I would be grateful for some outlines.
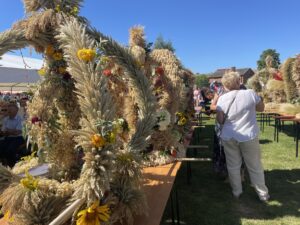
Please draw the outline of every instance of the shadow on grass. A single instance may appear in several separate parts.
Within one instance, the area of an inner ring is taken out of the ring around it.
[[[243,184],[244,188],[244,192],[239,200],[234,199],[231,195],[231,190],[229,184],[209,171],[211,166],[208,162],[203,165],[202,172],[194,170],[196,166],[194,164],[192,181],[191,185],[187,185],[186,179],[177,179],[177,186],[179,195],[181,224],[200,225],[241,225],[244,219],[257,220],[262,220],[267,222],[264,224],[273,224],[274,220],[287,216],[296,217],[300,217],[300,197],[299,193],[300,187],[300,169],[294,170],[282,170],[266,171],[266,178],[271,197],[269,203],[263,203],[259,201],[254,190],[249,184],[249,180]],[[170,224],[170,216],[166,213],[161,225],[165,225]],[[185,164],[183,166],[180,176],[185,176]],[[289,224],[299,224],[299,220],[297,220]]]
[[[192,163],[192,176],[190,185],[187,184],[186,169],[186,163],[183,163],[176,179],[176,184],[178,192],[180,207],[180,224],[195,225],[220,225],[263,224],[269,225],[274,224],[300,224],[300,193],[300,169],[276,169],[265,172],[266,181],[271,197],[270,201],[267,203],[260,202],[254,190],[251,186],[248,177],[243,185],[244,192],[239,200],[234,199],[231,194],[231,189],[229,183],[225,182],[223,178],[219,177],[214,173],[210,162],[199,162],[197,163]],[[203,144],[203,140],[212,147],[213,123],[195,134],[193,142]],[[171,224],[169,210],[170,204],[169,202],[160,225],[166,225]],[[286,125],[284,131],[291,135],[293,131],[293,126]],[[199,157],[210,155],[212,154],[212,150],[197,153]],[[272,142],[269,138],[261,139],[261,143],[266,145]],[[288,219],[283,219],[283,217],[288,217]]]
[[[268,144],[274,142],[272,140],[266,139],[260,139],[259,142],[261,144]]]

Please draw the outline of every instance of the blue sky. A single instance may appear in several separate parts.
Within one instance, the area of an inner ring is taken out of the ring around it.
[[[275,49],[280,53],[282,61],[300,52],[300,12],[300,0],[294,0],[178,0],[154,0],[150,1],[132,0],[111,0],[107,1],[95,0],[86,0],[81,13],[98,29],[123,44],[127,44],[128,38],[128,31],[131,26],[138,24],[145,26],[148,41],[153,42],[160,33],[164,38],[173,42],[177,55],[182,61],[185,66],[196,72],[204,73],[211,72],[218,68],[224,68],[233,66],[240,67],[256,67],[256,62],[263,50],[269,48]],[[11,24],[24,16],[23,3],[19,0],[9,0],[3,5],[0,15],[0,31],[9,28]],[[33,53],[32,57],[39,57]],[[30,54],[26,50],[25,55]]]

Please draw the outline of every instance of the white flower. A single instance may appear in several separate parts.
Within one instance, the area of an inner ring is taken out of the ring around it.
[[[171,116],[169,112],[167,112],[169,111],[165,109],[161,109],[159,110],[158,110],[156,114],[158,119],[158,124],[160,132],[161,131],[167,130],[167,129],[171,122]]]

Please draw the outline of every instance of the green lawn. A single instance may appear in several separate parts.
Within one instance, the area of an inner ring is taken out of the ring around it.
[[[228,183],[224,182],[224,179],[213,173],[212,164],[208,162],[198,162],[192,164],[192,177],[190,186],[187,184],[186,173],[186,164],[184,163],[177,176],[176,183],[180,204],[180,224],[195,225],[290,225],[300,225],[300,159],[295,158],[295,144],[292,134],[292,126],[286,123],[285,130],[279,134],[279,143],[273,141],[274,125],[265,127],[265,131],[260,133],[260,139],[262,151],[262,159],[265,170],[266,182],[270,192],[271,200],[266,204],[259,201],[255,193],[254,189],[250,187],[248,176],[244,185],[244,192],[239,200],[234,199],[231,194],[231,190]],[[205,120],[206,127],[196,133],[194,140],[197,143],[208,144],[212,147],[213,128],[214,120]],[[168,202],[161,225],[171,224],[170,213],[170,204]],[[211,156],[211,147],[209,151],[206,150],[197,155],[201,157]]]

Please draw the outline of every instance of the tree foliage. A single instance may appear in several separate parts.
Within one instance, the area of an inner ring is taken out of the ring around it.
[[[172,43],[169,39],[169,41],[164,40],[163,36],[161,35],[159,35],[156,40],[154,44],[154,47],[152,48],[157,49],[167,49],[173,52],[175,52],[175,48],[174,48]]]
[[[269,55],[270,56],[273,58],[272,64],[272,68],[274,68],[278,69],[281,63],[280,62],[280,57],[279,59],[280,54],[275,51],[277,50],[273,49],[266,49],[268,50],[264,50],[260,56],[260,58],[257,62],[257,66],[258,70],[261,70],[267,67],[266,63],[266,59]]]
[[[209,80],[207,76],[208,75],[202,74],[196,74],[195,77],[195,83],[197,86],[198,87],[209,87]]]

